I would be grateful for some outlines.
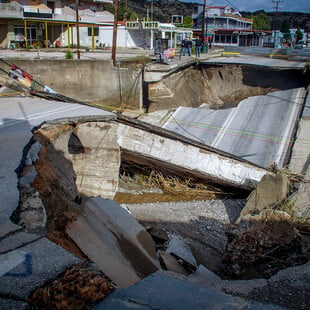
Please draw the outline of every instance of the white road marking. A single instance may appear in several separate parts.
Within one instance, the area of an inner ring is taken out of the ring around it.
[[[226,132],[230,129],[229,127],[232,122],[234,119],[235,115],[236,115],[238,110],[237,108],[233,108],[232,110],[225,121],[221,129],[215,138],[211,145],[212,147],[217,148],[220,143],[222,139],[226,134]]]

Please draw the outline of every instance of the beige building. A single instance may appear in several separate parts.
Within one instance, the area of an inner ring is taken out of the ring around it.
[[[83,5],[79,6],[77,15],[76,8],[77,1],[53,0],[19,0],[17,1],[8,1],[0,3],[0,47],[5,48],[30,47],[35,45],[59,47],[77,46],[77,35],[76,26],[78,21],[80,31],[81,45],[83,45],[94,48],[99,37],[99,27],[113,23],[114,18],[113,14],[103,10],[103,3],[112,3],[112,0],[83,1]]]

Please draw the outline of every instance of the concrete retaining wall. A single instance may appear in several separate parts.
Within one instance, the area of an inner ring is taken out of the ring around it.
[[[20,67],[33,76],[37,80],[42,83],[47,85],[56,91],[62,94],[78,100],[87,101],[94,101],[102,103],[109,106],[119,107],[121,104],[121,93],[124,106],[130,106],[138,109],[142,107],[142,75],[139,70],[132,68],[123,68],[113,67],[112,61],[94,60],[14,60],[13,63]]]

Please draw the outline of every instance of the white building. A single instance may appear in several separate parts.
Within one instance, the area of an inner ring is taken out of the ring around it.
[[[262,46],[266,32],[252,30],[253,23],[252,19],[243,18],[240,13],[230,6],[207,6],[205,12],[205,37],[209,41],[211,41],[213,45],[218,46]],[[198,12],[192,16],[193,18],[193,30],[195,34],[201,34],[203,18],[203,7],[202,5],[198,7]]]

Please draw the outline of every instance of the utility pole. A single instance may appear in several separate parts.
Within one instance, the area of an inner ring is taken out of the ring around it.
[[[202,22],[201,35],[203,43],[204,43],[205,35],[205,23],[206,15],[205,17],[206,13],[206,0],[204,0],[203,9],[202,18]]]
[[[119,0],[114,0],[114,20],[113,33],[112,50],[112,56],[113,66],[116,66],[116,56],[117,38],[117,30],[118,18],[118,14]]]
[[[204,0],[203,10],[202,17],[202,25],[201,36],[203,44],[202,48],[202,52],[207,52],[208,50],[208,34],[205,42],[205,31],[207,34],[207,19],[208,17],[206,15],[207,10],[207,6],[206,1],[208,0]]]
[[[75,1],[76,5],[76,24],[77,40],[77,54],[79,60],[80,58],[80,44],[79,27],[79,15],[78,10],[79,4],[79,0],[77,0]]]
[[[279,3],[281,3],[284,1],[282,0],[272,0],[272,4],[273,3],[275,4],[274,8],[275,10],[274,27],[274,47],[276,47],[276,33],[278,29],[277,30],[278,24],[278,17]]]

